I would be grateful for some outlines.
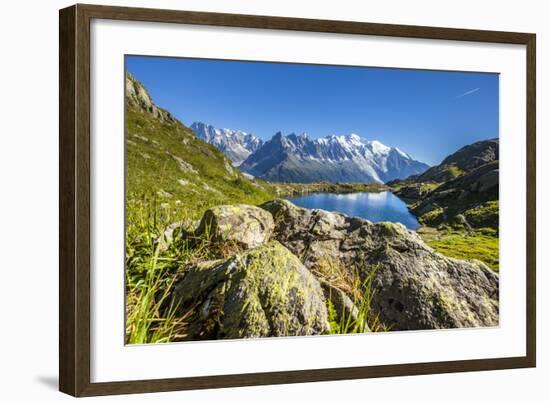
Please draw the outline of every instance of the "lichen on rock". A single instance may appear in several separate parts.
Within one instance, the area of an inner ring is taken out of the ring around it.
[[[260,208],[247,205],[221,205],[207,210],[204,214],[195,233],[196,237],[204,237],[215,242],[228,242],[236,245],[244,249],[250,249],[261,245],[269,241],[274,227],[273,219],[270,213]]]
[[[186,339],[213,339],[250,338],[276,336],[298,336],[329,333],[329,325],[325,297],[318,281],[291,252],[276,241],[264,245],[226,259],[199,263],[189,267],[183,277],[175,286],[171,298],[171,305],[177,307],[179,316],[191,310],[195,311],[189,322]]]
[[[498,291],[499,285],[498,275],[481,262],[469,262],[446,257],[435,251],[424,243],[418,234],[397,223],[372,223],[366,220],[323,211],[302,209],[287,201],[275,200],[260,206],[273,214],[275,223],[274,237],[294,253],[299,255],[305,266],[313,270],[322,258],[329,255],[343,265],[358,268],[364,279],[377,266],[372,283],[375,294],[371,305],[383,325],[393,330],[402,330],[489,326],[498,325],[499,317]]]

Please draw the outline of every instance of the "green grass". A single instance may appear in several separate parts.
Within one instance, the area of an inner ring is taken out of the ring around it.
[[[433,233],[427,234],[425,238],[428,245],[444,255],[455,258],[467,260],[476,259],[483,262],[493,270],[499,272],[499,239],[494,230],[490,229],[483,230],[479,230],[471,234],[460,232],[450,232],[443,234],[436,239],[434,239]],[[424,237],[423,233],[420,234]]]
[[[453,178],[455,178],[463,174],[463,171],[457,166],[453,164],[449,165],[448,164],[447,170]]]
[[[275,188],[278,193],[283,196],[291,196],[300,195],[306,193],[319,193],[323,192],[330,193],[338,193],[373,192],[377,192],[388,191],[390,188],[383,184],[374,182],[372,183],[342,183],[320,182],[315,183],[264,183],[269,187]]]
[[[172,341],[185,325],[185,319],[175,317],[173,311],[163,311],[162,306],[170,291],[175,276],[179,269],[179,263],[192,259],[192,254],[186,255],[173,249],[165,250],[160,246],[160,239],[162,235],[164,224],[171,219],[172,213],[161,207],[154,201],[150,202],[132,200],[126,205],[127,218],[126,251],[126,341],[130,344],[155,343]]]
[[[173,282],[173,275],[168,272],[164,263],[159,263],[158,247],[157,245],[154,257],[147,258],[148,265],[144,277],[137,281],[132,277],[128,277],[127,308],[129,312],[127,316],[127,343],[132,344],[155,343],[169,342],[176,337],[176,332],[181,331],[185,326],[185,317],[175,317],[175,309],[163,311],[162,307],[170,292]]]
[[[464,214],[467,220],[472,226],[477,227],[498,227],[499,209],[499,201],[488,201],[478,207],[467,210]]]
[[[337,310],[335,305],[331,302],[330,297],[327,298],[327,308],[330,327],[330,334],[342,334],[363,333],[367,331],[379,332],[388,330],[388,328],[381,324],[379,320],[379,314],[374,312],[372,304],[375,295],[375,291],[372,285],[374,276],[379,266],[373,267],[363,280],[358,268],[354,266],[344,266],[336,259],[328,257],[323,259],[312,268],[313,274],[348,296],[353,303],[357,308],[355,317],[351,313],[347,313],[345,307],[340,311]]]
[[[126,157],[127,199],[150,199],[157,197],[160,205],[169,205],[171,209],[185,208],[190,216],[197,218],[209,207],[225,203],[238,203],[259,204],[275,197],[275,191],[267,185],[245,179],[240,172],[229,164],[226,158],[214,147],[201,141],[187,128],[179,123],[165,124],[148,114],[129,107],[126,118]]]
[[[439,183],[431,182],[423,182],[425,183],[420,183],[420,191],[421,195],[424,195],[428,193],[429,192],[433,191],[439,187],[440,185]]]
[[[183,229],[192,227],[184,223],[193,221],[188,218],[193,214],[180,207],[174,208],[164,207],[155,199],[141,200],[131,199],[126,206],[127,229],[126,236],[126,342],[130,344],[155,343],[168,342],[185,339],[187,315],[176,315],[175,307],[168,307],[168,298],[175,282],[188,264],[218,258],[219,247],[211,246],[207,238],[193,239],[193,247],[189,241],[179,237],[177,229],[172,234],[180,240],[170,240],[166,234],[166,226],[175,221],[184,222]]]
[[[330,334],[352,334],[370,332],[381,332],[390,330],[379,321],[379,314],[375,312],[372,307],[372,302],[375,295],[375,291],[372,287],[373,278],[377,268],[373,268],[363,281],[356,281],[356,290],[360,292],[359,298],[352,299],[353,303],[357,306],[357,315],[354,316],[350,313],[346,314],[345,309],[339,312],[340,317],[338,320],[338,314],[330,299],[327,299],[327,306],[330,328]]]
[[[425,213],[419,217],[419,220],[421,224],[429,226],[435,226],[439,224],[443,221],[443,217],[444,209],[440,207]]]
[[[207,209],[220,204],[246,204],[257,205],[276,198],[311,192],[348,192],[385,190],[381,184],[340,184],[324,183],[302,184],[270,183],[257,179],[249,180],[230,164],[224,155],[214,147],[198,139],[193,132],[179,122],[164,123],[143,111],[128,105],[126,117],[126,341],[131,344],[144,343],[167,342],[185,338],[186,316],[176,317],[174,311],[164,307],[176,276],[190,263],[217,257],[215,246],[210,248],[205,240],[201,247],[191,249],[184,241],[166,246],[165,231],[169,225],[176,222],[181,223],[183,229],[191,230]]]
[[[256,205],[275,198],[315,192],[331,192],[338,193],[383,191],[387,189],[384,185],[377,183],[331,183],[325,182],[305,184],[295,183],[269,183],[259,179],[250,180],[246,178],[213,146],[199,140],[191,130],[179,123],[169,124],[163,123],[147,113],[128,106],[126,117],[126,157],[127,199],[147,199],[158,198],[159,207],[164,207],[172,209],[185,208],[190,217],[199,218],[206,209],[216,205],[242,203]]]
[[[175,281],[189,264],[217,258],[220,250],[210,245],[206,239],[192,247],[183,239],[171,242],[165,237],[166,228],[173,223],[180,223],[182,229],[191,230],[207,209],[220,204],[246,204],[257,205],[269,200],[306,193],[321,192],[345,193],[356,192],[377,192],[389,189],[381,184],[330,183],[324,182],[307,184],[269,183],[258,179],[250,180],[233,167],[224,155],[214,147],[199,140],[192,131],[180,123],[164,123],[147,113],[128,106],[126,116],[126,342],[132,344],[170,342],[185,339],[188,316],[177,314],[167,301]],[[358,275],[336,268],[336,271],[324,271],[327,280],[347,294],[358,307],[358,315],[355,319],[340,313],[341,319],[336,322],[334,306],[328,303],[332,333],[363,332],[367,326],[373,331],[388,330],[379,323],[371,307],[374,292],[371,285],[374,271],[362,281]],[[475,234],[451,233],[432,235],[428,243],[438,251],[448,256],[466,259],[472,258],[479,259],[498,272],[498,236],[494,231],[478,230]],[[498,214],[498,203],[488,202],[478,209],[470,210],[468,219],[481,224]],[[430,184],[425,191],[434,190],[437,184]]]

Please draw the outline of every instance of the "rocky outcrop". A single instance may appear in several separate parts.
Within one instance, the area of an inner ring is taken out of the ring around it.
[[[165,123],[173,123],[176,121],[172,115],[167,111],[155,105],[148,92],[143,85],[134,78],[131,74],[127,73],[126,75],[125,96],[127,103],[131,106],[148,113],[159,120]]]
[[[366,316],[375,318],[376,329],[409,330],[496,326],[499,321],[499,279],[497,274],[479,261],[464,261],[446,257],[429,248],[416,233],[399,224],[385,222],[375,223],[337,213],[300,208],[285,200],[275,200],[259,206],[219,206],[206,211],[194,236],[207,236],[215,243],[236,242],[241,246],[227,258],[194,263],[185,267],[171,294],[169,303],[176,311],[176,316],[186,316],[186,339],[210,339],[327,334],[342,321],[366,323],[360,331],[370,331],[368,319],[363,321],[359,315],[362,299],[353,299],[328,277],[320,274],[322,264],[329,259],[364,281],[369,280],[369,309]]]
[[[405,180],[398,180],[388,183],[395,194],[411,203],[410,208],[411,212],[416,215],[422,224],[433,227],[444,228],[450,227],[457,228],[456,224],[457,216],[461,215],[467,219],[466,224],[475,228],[490,228],[498,231],[498,212],[482,219],[476,218],[470,222],[468,218],[472,210],[481,208],[488,202],[498,201],[499,195],[499,139],[492,139],[474,143],[466,146],[445,158],[442,163],[429,169],[422,174],[410,177]]]
[[[196,237],[206,237],[212,241],[220,243],[223,242],[233,244],[243,249],[250,249],[263,244],[269,240],[274,227],[273,219],[271,214],[260,208],[247,205],[222,205],[210,209],[206,211],[195,233]]]
[[[498,191],[499,179],[499,161],[495,161],[479,167],[469,172],[443,184],[436,189],[442,191],[452,189],[467,193],[464,196],[471,193],[480,194],[486,193],[492,190],[494,191]]]
[[[483,165],[442,184],[432,191],[426,194],[410,208],[413,213],[419,217],[424,224],[435,226],[442,224],[452,224],[457,215],[464,214],[468,217],[468,211],[479,207],[487,202],[497,200],[499,188],[499,161],[494,161]],[[475,221],[467,221],[471,225],[479,227],[490,227],[498,230],[498,212],[497,215],[481,226],[477,225]],[[440,212],[436,215],[428,215],[435,210]]]
[[[329,325],[325,299],[320,284],[315,278],[291,252],[277,242],[272,242],[226,259],[205,262],[190,266],[182,278],[176,285],[171,298],[172,305],[176,306],[179,314],[194,311],[188,324],[187,333],[188,339],[212,339],[249,338],[275,336],[298,336],[329,333]]]
[[[407,201],[412,201],[420,199],[436,186],[437,184],[430,186],[424,183],[411,183],[394,190],[393,192],[399,197]]]
[[[491,139],[476,142],[472,144],[463,147],[454,153],[446,157],[440,164],[429,169],[414,178],[414,182],[427,182],[431,181],[438,182],[444,182],[454,178],[458,175],[469,172],[488,163],[491,163],[499,160],[499,139]]]
[[[275,223],[274,237],[294,253],[301,257],[306,267],[311,269],[326,257],[335,259],[344,266],[356,266],[364,278],[375,268],[373,283],[375,294],[372,306],[384,325],[394,330],[429,329],[486,326],[498,325],[498,275],[482,263],[462,261],[443,256],[426,245],[416,233],[408,230],[400,224],[388,223],[374,223],[358,218],[351,218],[341,214],[299,208],[287,201],[278,200],[266,203],[262,207],[272,213]]]

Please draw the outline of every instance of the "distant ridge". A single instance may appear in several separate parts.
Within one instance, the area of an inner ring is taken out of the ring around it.
[[[257,137],[239,130],[233,130],[225,128],[221,129],[201,122],[195,122],[189,127],[194,131],[198,138],[206,142],[215,146],[227,156],[235,166],[239,165],[256,150],[263,145],[263,141]]]
[[[250,155],[239,167],[244,172],[270,181],[285,182],[315,182],[319,181],[342,182],[385,182],[423,172],[430,167],[426,164],[413,159],[410,155],[395,147],[389,147],[376,140],[369,141],[356,134],[346,135],[331,135],[323,138],[313,139],[306,134],[297,135],[293,134],[286,136],[279,132]]]

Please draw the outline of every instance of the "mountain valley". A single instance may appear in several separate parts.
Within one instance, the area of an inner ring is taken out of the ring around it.
[[[280,336],[368,333],[383,331],[497,326],[499,322],[498,228],[498,141],[470,145],[449,156],[442,165],[431,167],[414,159],[405,152],[353,134],[313,139],[307,135],[277,134],[267,141],[241,131],[221,130],[199,122],[187,127],[166,110],[156,105],[145,87],[128,73],[126,77],[126,204],[126,273],[126,342],[132,344]],[[302,194],[324,192],[344,197],[366,192],[383,195],[390,191],[406,201],[423,226],[415,232],[398,223],[385,221],[375,223],[355,215],[297,206],[284,198]],[[465,200],[458,209],[453,204],[453,199]]]

